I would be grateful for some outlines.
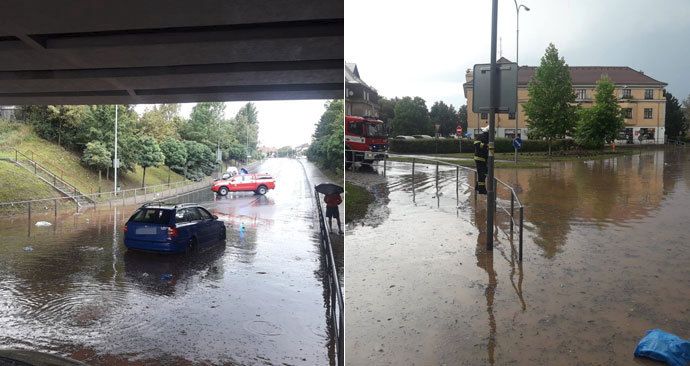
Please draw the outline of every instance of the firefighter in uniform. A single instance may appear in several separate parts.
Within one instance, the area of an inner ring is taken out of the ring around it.
[[[478,194],[487,194],[486,185],[486,176],[488,171],[487,166],[488,152],[489,126],[482,128],[482,132],[476,135],[474,143],[474,159],[478,177],[477,184],[475,188]]]

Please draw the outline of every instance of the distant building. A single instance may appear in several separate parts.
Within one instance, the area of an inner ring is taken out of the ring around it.
[[[372,87],[365,83],[360,77],[357,65],[353,63],[346,63],[345,66],[345,111],[346,115],[363,116],[378,117],[380,109],[378,102],[379,98],[377,91]]]
[[[570,67],[573,89],[577,96],[575,101],[581,106],[586,108],[593,105],[597,81],[603,76],[608,76],[616,86],[615,93],[618,98],[624,118],[625,128],[620,135],[620,140],[636,143],[664,143],[665,123],[665,109],[666,105],[665,90],[666,83],[654,79],[637,70],[627,67],[589,66]],[[529,98],[527,88],[528,83],[533,77],[536,67],[530,66],[520,66],[518,73],[518,134],[521,138],[526,139],[528,130],[527,119],[522,106]],[[468,111],[468,129],[475,133],[488,122],[488,113],[475,113],[471,110],[473,93],[472,86],[472,70],[468,69],[466,73],[466,81],[463,85],[464,93],[467,99]],[[513,138],[515,131],[515,115],[502,114],[496,114],[496,137]],[[500,58],[497,62],[511,62],[504,58]]]

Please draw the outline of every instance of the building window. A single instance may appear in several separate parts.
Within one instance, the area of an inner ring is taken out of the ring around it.
[[[653,99],[653,89],[645,89],[645,99]]]
[[[622,98],[627,99],[628,99],[632,98],[631,91],[631,89],[623,89],[622,92]]]
[[[625,119],[632,119],[632,108],[622,108],[622,114]]]
[[[576,89],[576,99],[581,100],[585,100],[586,98],[586,89]]]
[[[484,112],[482,112],[480,116],[480,118],[484,120],[488,118],[488,113]]]
[[[644,108],[644,119],[652,119],[652,108]]]
[[[516,113],[512,112],[508,114],[508,119],[510,120],[514,120],[515,118],[515,114]]]

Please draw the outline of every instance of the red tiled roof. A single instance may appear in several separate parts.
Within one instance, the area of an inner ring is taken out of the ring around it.
[[[648,76],[641,72],[628,67],[598,66],[578,66],[574,67],[570,66],[570,72],[573,86],[584,85],[595,85],[602,76],[606,75],[617,85],[637,85],[666,86],[667,83],[659,81]],[[534,74],[536,67],[532,66],[520,66],[518,74],[518,84],[522,86],[526,85],[530,81]],[[497,63],[506,62],[510,62],[502,57]],[[464,83],[463,86],[468,87],[472,87],[471,83]]]
[[[653,85],[666,86],[666,83],[656,80],[644,74],[629,67],[590,66],[580,66],[576,67],[569,67],[573,85],[595,85],[602,76],[607,75],[616,85]],[[520,66],[518,74],[518,81],[519,85],[526,85],[533,76],[536,68],[532,66]]]

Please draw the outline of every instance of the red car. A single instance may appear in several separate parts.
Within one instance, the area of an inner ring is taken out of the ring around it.
[[[231,178],[218,180],[213,183],[211,190],[224,197],[229,192],[252,191],[256,194],[265,195],[269,189],[275,189],[275,179],[266,173],[258,173],[256,174],[244,174],[235,176]]]

